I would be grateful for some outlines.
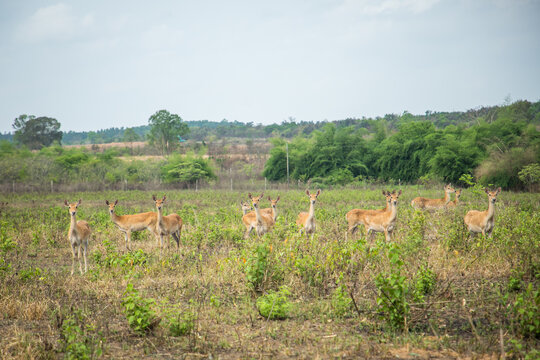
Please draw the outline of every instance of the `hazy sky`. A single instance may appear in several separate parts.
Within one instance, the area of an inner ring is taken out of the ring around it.
[[[55,117],[62,125],[61,130],[97,130],[105,128],[146,125],[150,115],[163,108],[177,114],[185,120],[234,120],[267,124],[281,122],[289,117],[314,121],[343,119],[348,117],[383,116],[388,113],[465,110],[484,105],[501,105],[507,97],[536,101],[540,99],[540,0],[377,0],[171,1],[14,1],[0,0],[0,132],[12,131],[13,120],[20,114]]]

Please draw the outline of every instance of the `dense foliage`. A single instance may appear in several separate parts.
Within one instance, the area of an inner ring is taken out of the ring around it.
[[[62,132],[59,130],[61,125],[56,119],[45,117],[36,117],[32,115],[21,115],[14,120],[13,127],[15,129],[14,140],[18,143],[24,145],[31,149],[39,149],[43,147],[49,146],[54,142],[60,142],[62,139]]]
[[[540,103],[532,104],[524,100],[498,108],[496,112],[477,117],[472,124],[449,125],[438,129],[433,122],[417,119],[409,113],[404,113],[395,124],[395,130],[391,129],[386,121],[380,120],[370,133],[364,128],[357,128],[352,125],[344,127],[329,122],[321,130],[315,130],[310,137],[297,136],[288,143],[290,176],[294,179],[330,184],[343,184],[368,178],[392,181],[412,182],[431,179],[457,183],[463,174],[474,174],[482,183],[498,185],[507,188],[523,188],[530,185],[530,178],[519,177],[518,173],[528,166],[540,161],[540,133],[537,128],[540,118]],[[280,137],[272,140],[273,148],[263,173],[269,179],[279,181],[286,180],[286,141]]]

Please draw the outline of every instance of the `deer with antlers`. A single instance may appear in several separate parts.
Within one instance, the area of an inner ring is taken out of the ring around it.
[[[264,193],[257,197],[253,196],[249,192],[248,196],[251,200],[254,212],[250,212],[245,214],[242,218],[243,223],[246,227],[246,231],[245,238],[248,238],[252,230],[255,229],[259,237],[270,230],[273,226],[275,222],[272,216],[267,212],[263,212],[259,207],[259,202],[264,197]]]
[[[131,232],[141,231],[147,229],[156,236],[156,240],[159,241],[158,235],[156,228],[158,215],[154,212],[149,212],[127,215],[117,215],[115,212],[115,208],[118,203],[118,199],[113,203],[111,203],[107,200],[105,201],[109,208],[109,213],[112,221],[125,236],[126,249],[130,250],[131,240]]]
[[[391,199],[391,193],[384,190],[382,190],[382,194],[385,196],[386,200],[385,202],[386,204],[385,208],[373,210],[371,209],[363,210],[365,209],[355,209],[351,210],[346,214],[346,218],[348,225],[348,230],[346,234],[349,233],[352,235],[356,232],[358,225],[362,224],[365,225],[365,216],[373,216],[387,211],[390,205]]]
[[[176,213],[170,214],[166,216],[163,215],[163,205],[166,199],[165,194],[162,199],[157,199],[153,194],[153,199],[155,203],[156,208],[158,212],[157,225],[157,231],[160,237],[160,248],[163,248],[163,236],[167,236],[171,235],[175,240],[177,245],[177,249],[179,249],[179,244],[182,226],[183,222],[180,216]]]
[[[365,214],[363,218],[363,222],[366,230],[366,234],[371,240],[374,235],[374,232],[384,232],[386,241],[390,241],[395,227],[397,216],[397,208],[398,200],[401,195],[402,191],[396,192],[395,190],[391,193],[386,191],[385,195],[389,196],[388,207],[385,212],[378,212]]]
[[[72,251],[72,262],[71,275],[74,275],[74,270],[75,256],[77,256],[79,263],[79,268],[82,275],[83,273],[81,258],[81,249],[84,259],[84,273],[87,273],[87,260],[88,242],[91,234],[91,230],[87,222],[83,220],[76,221],[76,215],[78,207],[81,203],[81,198],[75,203],[68,203],[66,199],[63,204],[69,208],[70,218],[70,225],[68,233],[68,239],[70,240]]]
[[[310,203],[309,212],[301,212],[298,216],[296,222],[297,226],[299,227],[301,232],[304,231],[307,238],[309,234],[313,235],[316,229],[315,218],[315,204],[317,199],[321,192],[319,188],[316,193],[312,194],[306,189],[306,194],[309,198]]]
[[[444,198],[438,199],[434,199],[422,197],[418,197],[414,198],[411,202],[411,206],[417,209],[424,209],[429,210],[445,208],[450,201],[450,194],[455,192],[455,190],[450,184],[446,184],[444,188],[445,194]]]
[[[502,191],[500,187],[494,191],[490,191],[486,188],[484,190],[488,196],[488,209],[484,211],[472,210],[468,211],[464,218],[465,225],[466,225],[470,233],[480,233],[484,236],[488,235],[491,236],[494,227],[494,223],[495,203],[497,199],[498,194]]]

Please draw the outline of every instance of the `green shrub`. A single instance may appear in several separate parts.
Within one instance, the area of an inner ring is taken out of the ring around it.
[[[147,299],[140,296],[138,290],[134,289],[133,284],[128,283],[121,303],[124,308],[124,312],[131,328],[138,333],[144,333],[150,330],[154,327],[156,318],[154,312],[151,307],[155,303],[155,299]]]
[[[61,335],[63,346],[63,350],[65,353],[65,359],[89,359],[101,357],[103,353],[101,336],[93,334],[94,330],[92,326],[88,323],[88,319],[84,319],[80,311],[75,311],[63,320],[61,330]]]
[[[291,309],[291,304],[288,298],[290,296],[290,292],[286,286],[281,286],[279,291],[270,291],[265,295],[259,297],[256,302],[256,306],[258,310],[260,315],[267,319],[285,319],[289,317],[290,307]]]
[[[195,319],[194,315],[190,311],[184,312],[177,311],[168,318],[168,324],[169,332],[171,336],[177,336],[175,337],[189,335],[192,331],[194,327],[195,323],[194,319]]]
[[[527,338],[540,338],[540,289],[534,287],[530,282],[524,292],[518,294],[514,302],[510,306],[510,313],[514,330],[518,333]]]
[[[414,297],[416,301],[424,301],[424,297],[432,293],[435,287],[437,277],[433,270],[426,265],[422,265],[417,272],[415,277],[414,288]]]

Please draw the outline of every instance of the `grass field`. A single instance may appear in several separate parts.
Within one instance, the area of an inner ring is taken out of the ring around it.
[[[457,209],[426,213],[411,209],[410,202],[415,196],[442,197],[442,190],[419,190],[415,187],[402,187],[397,225],[392,242],[386,243],[380,232],[372,242],[366,242],[362,229],[354,237],[346,236],[345,213],[354,208],[384,208],[382,189],[322,191],[315,208],[317,229],[313,240],[299,235],[295,223],[298,212],[308,210],[308,197],[301,191],[280,192],[279,216],[273,231],[258,239],[254,232],[249,240],[242,239],[245,229],[241,221],[240,200],[247,200],[247,193],[223,191],[168,191],[164,214],[178,213],[184,222],[179,251],[171,238],[162,252],[148,230],[134,234],[131,252],[125,250],[124,237],[111,221],[104,201],[118,199],[117,214],[153,211],[152,192],[126,192],[27,194],[1,194],[0,221],[0,358],[42,359],[53,358],[182,358],[186,359],[219,358],[445,358],[540,357],[540,194],[501,192],[496,203],[495,226],[492,238],[470,237],[463,226],[463,215],[470,209],[487,210],[487,195],[477,190],[465,189]],[[88,273],[71,275],[71,250],[67,236],[70,218],[63,199],[73,202],[82,199],[76,219],[88,221],[92,230]],[[279,193],[271,190],[265,194],[275,198]]]

